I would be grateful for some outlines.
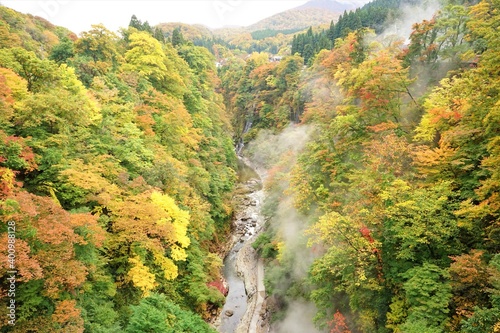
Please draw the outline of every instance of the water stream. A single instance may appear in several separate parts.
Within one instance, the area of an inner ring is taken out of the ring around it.
[[[257,296],[262,297],[264,292],[258,280],[263,278],[257,275],[258,259],[252,252],[250,245],[263,224],[263,220],[260,214],[260,210],[263,199],[262,181],[257,173],[240,158],[239,163],[239,182],[233,200],[235,206],[234,231],[228,242],[233,246],[224,260],[224,268],[223,272],[229,289],[225,304],[220,315],[217,328],[220,333],[253,332],[249,325],[255,324],[256,311],[260,311],[255,305]],[[253,301],[250,306],[249,300]]]
[[[221,317],[221,324],[218,331],[222,333],[231,333],[235,332],[237,327],[244,315],[247,308],[247,302],[248,298],[246,294],[244,282],[242,278],[237,274],[235,266],[236,264],[236,259],[239,251],[243,245],[243,243],[238,242],[231,250],[224,260],[224,268],[223,272],[229,289],[228,295],[226,297],[226,302],[222,310]],[[228,310],[231,315],[232,316],[228,316]]]

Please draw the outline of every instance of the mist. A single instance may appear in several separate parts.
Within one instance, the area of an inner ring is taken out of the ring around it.
[[[268,169],[278,163],[283,157],[284,153],[290,153],[296,156],[304,147],[309,140],[310,136],[314,129],[311,125],[300,126],[300,125],[291,124],[279,134],[275,134],[269,130],[261,130],[256,138],[248,144],[245,154],[251,158],[256,167],[264,169]]]
[[[282,286],[284,293],[290,287],[294,281],[300,283],[303,291],[310,292],[311,287],[304,283],[311,265],[318,256],[318,254],[313,252],[307,245],[307,238],[304,233],[311,223],[311,216],[305,216],[297,211],[293,206],[293,198],[289,196],[285,196],[279,204],[277,213],[270,228],[275,228],[277,233],[284,243],[284,247],[281,255],[282,261],[288,263],[290,278],[277,281],[276,284]],[[274,328],[274,332],[279,333],[297,333],[308,332],[312,333],[321,332],[314,327],[313,320],[317,310],[313,303],[301,298],[286,297],[287,306],[284,318],[276,323]]]
[[[279,134],[274,134],[270,131],[262,130],[253,142],[249,144],[245,153],[259,170],[267,170],[266,194],[267,198],[264,207],[264,214],[270,214],[267,227],[280,242],[278,260],[279,264],[271,264],[266,267],[266,274],[267,283],[274,285],[273,294],[280,296],[285,303],[284,308],[280,308],[280,319],[272,325],[271,332],[282,333],[321,333],[314,327],[313,319],[317,311],[315,305],[297,294],[310,292],[310,287],[305,282],[310,266],[317,257],[307,245],[307,238],[304,233],[311,223],[312,216],[307,216],[296,210],[293,204],[293,196],[287,192],[289,185],[289,173],[295,165],[299,154],[307,147],[307,143],[314,137],[315,129],[312,125],[291,125]],[[266,205],[271,206],[266,211]]]
[[[312,324],[312,320],[309,318],[313,318],[316,312],[316,308],[313,304],[299,301],[294,301],[288,308],[285,318],[281,321],[276,324],[274,329],[276,333],[321,333],[325,331],[320,331]]]
[[[269,216],[267,228],[279,242],[279,251],[276,264],[272,263],[266,266],[266,291],[271,285],[273,295],[278,295],[276,301],[279,318],[271,327],[271,332],[280,333],[316,333],[327,332],[316,329],[313,320],[317,312],[316,305],[308,300],[308,295],[314,287],[308,283],[307,276],[312,263],[321,255],[312,251],[307,245],[308,240],[305,232],[318,218],[315,211],[305,215],[295,209],[293,195],[289,189],[289,177],[300,153],[307,148],[307,143],[315,137],[316,129],[310,125],[291,125],[279,134],[263,129],[246,148],[246,153],[258,169],[265,170],[268,178],[265,184],[267,191],[267,197],[263,213]],[[405,5],[401,7],[403,16],[389,25],[375,40],[383,44],[391,43],[397,40],[409,42],[413,25],[424,20],[430,20],[439,12],[440,4],[435,0],[429,0],[418,6]],[[337,103],[342,100],[341,94],[336,87],[320,78],[303,75],[302,79],[309,82],[305,87],[310,97],[310,106],[318,111],[333,112]],[[417,82],[412,88],[417,89],[419,83],[428,80],[425,78]],[[323,110],[325,107],[333,111]],[[420,96],[422,91],[415,94]]]
[[[393,22],[384,29],[382,33],[377,36],[377,39],[382,40],[401,40],[405,42],[405,44],[409,43],[410,36],[413,30],[412,28],[415,23],[421,22],[424,20],[430,20],[437,14],[441,7],[439,0],[426,0],[417,6],[406,4],[401,6],[402,16]]]

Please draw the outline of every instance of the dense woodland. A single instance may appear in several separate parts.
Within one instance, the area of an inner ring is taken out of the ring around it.
[[[404,40],[382,40],[370,29],[353,30],[335,41],[333,49],[325,49],[312,56],[309,68],[303,69],[304,59],[297,54],[286,58],[279,63],[269,63],[260,54],[254,54],[245,62],[236,60],[220,71],[228,108],[237,115],[238,129],[251,122],[252,130],[241,134],[246,142],[251,141],[261,127],[278,133],[292,121],[315,126],[315,134],[296,161],[285,153],[271,169],[267,187],[269,194],[265,212],[270,220],[267,232],[261,235],[254,245],[268,261],[266,287],[282,310],[295,299],[302,298],[314,302],[319,310],[315,319],[318,326],[333,332],[497,332],[500,326],[499,186],[499,129],[500,2],[485,1],[475,4],[454,2],[446,3],[435,16],[415,24],[407,45],[403,45]],[[311,254],[316,257],[305,279],[296,279],[293,274],[295,258],[305,256],[292,248],[287,249],[286,238],[282,231],[273,228],[273,219],[277,220],[276,208],[288,197],[292,197],[307,229]],[[274,317],[279,320],[282,316],[278,310]]]
[[[149,27],[136,19],[119,36],[99,24],[79,37],[42,19],[20,14],[5,7],[0,7],[0,132],[1,260],[2,290],[0,331],[6,332],[213,332],[202,319],[210,310],[223,304],[224,296],[218,289],[222,261],[217,253],[220,247],[216,236],[227,232],[231,208],[228,201],[235,179],[235,155],[232,142],[230,121],[225,112],[222,96],[215,92],[218,82],[214,58],[207,49],[187,44],[158,41]],[[17,316],[15,327],[7,324],[7,223],[14,221],[16,226]]]
[[[99,24],[78,36],[49,22],[0,6],[0,194],[2,224],[0,242],[2,286],[0,332],[213,332],[203,320],[225,301],[220,286],[222,236],[229,232],[231,211],[229,201],[236,178],[235,142],[250,142],[266,129],[278,134],[292,124],[313,128],[309,143],[297,158],[286,152],[276,161],[270,161],[266,190],[267,230],[255,241],[255,247],[267,262],[266,289],[277,305],[273,318],[278,321],[290,302],[300,298],[317,305],[316,326],[333,333],[385,333],[498,332],[500,328],[500,98],[500,1],[473,2],[449,0],[435,16],[415,24],[407,45],[404,40],[377,38],[378,28],[368,24],[342,29],[338,35],[306,33],[295,37],[293,43],[308,36],[328,42],[307,55],[301,49],[274,63],[266,52],[243,55],[215,42],[204,48],[184,39],[180,30],[169,36],[135,18],[117,35]],[[287,244],[284,235],[272,227],[278,204],[291,197],[310,246],[303,250],[316,258],[304,279],[291,274],[294,257],[302,256]],[[16,224],[17,316],[16,326],[7,325],[8,223]],[[371,7],[392,11],[393,2],[384,7],[379,0],[341,19],[370,14]],[[226,61],[217,71],[215,54],[223,50]]]
[[[340,16],[336,22],[332,21],[329,28],[317,32],[313,32],[312,26],[304,33],[295,35],[292,44],[291,54],[299,53],[304,59],[305,63],[310,63],[318,52],[324,49],[331,49],[338,38],[345,38],[348,33],[356,31],[363,28],[369,28],[374,30],[377,35],[401,18],[403,6],[416,6],[414,10],[417,11],[419,6],[425,6],[425,3],[422,4],[414,0],[374,0],[364,6],[353,11],[346,11]]]

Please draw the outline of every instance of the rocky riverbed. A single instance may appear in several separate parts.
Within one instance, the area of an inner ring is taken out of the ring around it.
[[[261,333],[268,332],[268,320],[266,320],[265,302],[264,273],[264,265],[251,245],[264,225],[264,220],[260,212],[264,197],[264,192],[262,188],[262,180],[264,173],[259,171],[260,175],[251,168],[249,162],[242,159],[242,164],[240,170],[240,181],[233,199],[236,213],[233,221],[234,232],[228,241],[230,250],[224,261],[224,275],[229,288],[229,292],[226,298],[226,302],[214,325],[220,333]]]

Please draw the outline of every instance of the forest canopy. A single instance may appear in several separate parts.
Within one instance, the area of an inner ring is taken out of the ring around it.
[[[264,149],[269,131],[281,139],[291,136],[298,146],[304,137],[293,137],[286,128],[290,122],[314,128],[307,145],[296,157],[290,150],[275,158],[265,158],[270,169],[267,181],[268,196],[264,212],[268,221],[267,230],[253,244],[266,260],[266,287],[277,306],[273,309],[276,322],[287,319],[286,311],[299,300],[314,302],[318,310],[315,321],[319,328],[332,332],[496,332],[500,326],[499,282],[498,195],[499,81],[499,1],[447,1],[434,16],[414,24],[407,40],[380,37],[380,26],[359,19],[375,19],[373,10],[394,17],[403,8],[375,0],[371,5],[345,15],[327,31],[317,33],[312,29],[294,37],[291,54],[278,62],[269,62],[263,55],[254,53],[244,62],[234,60],[220,70],[228,110],[235,114],[235,127],[243,142],[259,141],[255,149]],[[302,245],[288,241],[290,232],[284,229],[283,215],[290,230],[302,230],[307,241]],[[297,264],[311,257],[316,258],[303,276],[297,275]],[[341,25],[345,25],[340,34],[333,34]],[[283,204],[293,199],[293,206]]]
[[[240,35],[231,41],[203,36],[193,44],[177,26],[170,34],[133,16],[128,27],[114,33],[99,23],[78,36],[47,21],[0,6],[0,289],[0,332],[215,332],[206,322],[224,303],[224,295],[216,286],[220,284],[224,239],[231,231],[231,196],[237,179],[235,146],[276,156],[264,159],[266,170],[265,230],[255,241],[254,248],[266,262],[266,289],[273,318],[278,324],[297,300],[315,304],[317,328],[330,332],[403,333],[482,333],[500,331],[500,198],[500,93],[500,1],[443,1],[435,15],[414,24],[407,39],[380,36],[387,22],[395,22],[414,1],[376,0],[355,11],[345,13],[327,29],[312,28],[289,39],[281,32],[261,30],[253,35]],[[15,267],[15,327],[8,322],[10,278]],[[302,274],[296,273],[298,261],[307,266]],[[273,149],[280,137],[286,149]],[[290,223],[287,231],[279,225],[284,218]],[[279,58],[261,51],[280,51]],[[300,128],[295,136],[289,135],[289,129]],[[291,232],[300,240],[290,243]],[[15,260],[10,255],[15,242]]]
[[[186,42],[174,45],[137,19],[118,34],[99,24],[77,36],[46,21],[0,6],[0,146],[1,264],[2,286],[0,331],[5,332],[138,332],[152,329],[159,332],[213,332],[204,321],[212,309],[221,306],[224,296],[209,283],[220,280],[220,262],[216,235],[228,232],[231,209],[228,201],[235,181],[236,158],[230,134],[232,130],[221,96],[216,91],[219,84],[214,57],[205,49]],[[15,294],[16,308],[15,327],[7,322],[9,278],[13,266],[17,269]],[[15,242],[15,260],[8,260],[9,246]],[[146,311],[152,319],[144,321]]]

